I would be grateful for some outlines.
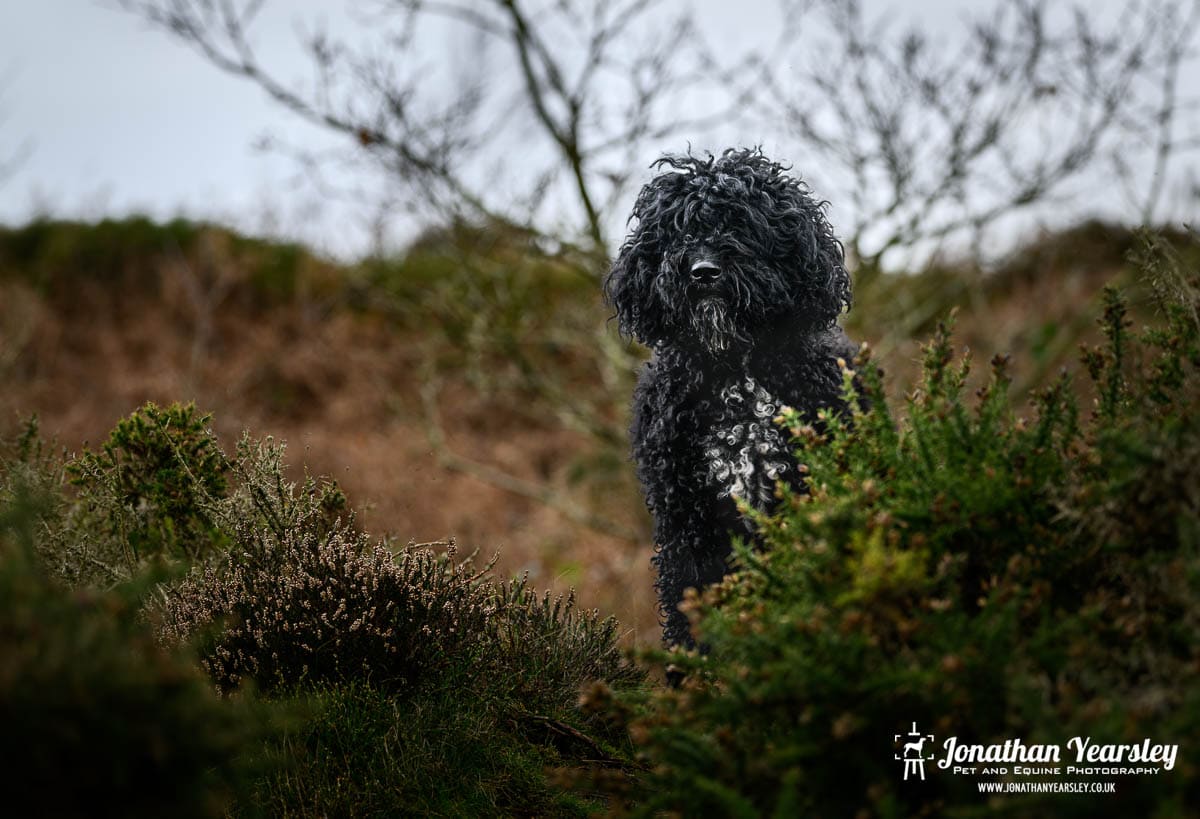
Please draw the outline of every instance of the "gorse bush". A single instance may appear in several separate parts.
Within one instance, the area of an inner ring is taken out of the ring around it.
[[[71,585],[102,587],[131,580],[150,565],[188,565],[221,549],[226,537],[217,518],[220,504],[229,505],[227,475],[230,467],[207,426],[210,417],[199,414],[191,404],[159,408],[151,402],[119,422],[99,452],[84,451],[79,457],[67,458],[48,451],[38,435],[37,419],[31,419],[8,455],[0,479],[0,491],[10,491],[17,481],[37,486],[47,500],[35,545],[45,566]]]
[[[128,581],[150,566],[173,566],[185,570],[192,564],[218,558],[237,539],[242,549],[260,553],[289,531],[328,532],[342,517],[351,525],[354,517],[337,482],[307,476],[300,487],[284,478],[284,446],[269,438],[257,442],[243,435],[232,458],[226,456],[208,425],[212,416],[201,414],[191,404],[161,408],[150,402],[119,422],[100,452],[87,451],[64,460],[46,452],[37,432],[36,419],[28,423],[9,465],[6,480],[19,473],[25,481],[35,481],[55,500],[45,511],[37,547],[45,564],[72,585],[103,586]]]
[[[1068,378],[1035,395],[1029,416],[1014,415],[1007,396],[1008,362],[997,357],[989,384],[972,398],[962,394],[969,358],[955,362],[949,330],[943,326],[925,350],[924,376],[897,415],[884,398],[881,375],[866,358],[856,366],[872,408],[848,421],[824,417],[821,431],[793,413],[783,414],[808,471],[809,495],[784,492],[778,511],[755,516],[760,545],[738,549],[738,569],[720,587],[684,602],[711,655],[671,657],[691,674],[680,690],[662,692],[630,726],[652,768],[635,797],[641,815],[667,807],[686,815],[1033,815],[1187,815],[1200,801],[1200,684],[1195,673],[1200,657],[1200,283],[1153,255],[1141,263],[1152,275],[1162,323],[1134,336],[1120,295],[1109,290],[1101,323],[1107,343],[1083,354],[1096,400],[1091,413],[1079,413]],[[1117,781],[1116,795],[1007,795],[991,804],[976,789],[981,778],[932,769],[926,781],[904,781],[892,739],[915,723],[941,743],[948,737],[986,745],[1012,739],[1061,746],[1077,735],[1099,743],[1180,743],[1176,767],[1153,776],[1063,777]]]
[[[87,451],[66,466],[71,483],[80,489],[80,499],[87,512],[100,518],[108,541],[115,544],[129,570],[150,557],[175,557],[192,561],[207,555],[221,540],[221,531],[211,516],[210,506],[226,494],[228,465],[208,425],[212,416],[198,414],[193,404],[160,408],[151,402],[118,423],[99,453]]]

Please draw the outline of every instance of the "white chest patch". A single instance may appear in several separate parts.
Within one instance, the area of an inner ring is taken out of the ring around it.
[[[708,481],[717,487],[719,496],[741,498],[760,510],[766,508],[773,499],[775,481],[791,468],[789,452],[782,432],[772,421],[779,411],[780,403],[751,377],[727,385],[718,395],[723,408],[712,433],[703,440],[704,457],[708,465]]]

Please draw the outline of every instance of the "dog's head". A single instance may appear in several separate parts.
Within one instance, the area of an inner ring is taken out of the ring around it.
[[[832,325],[851,300],[851,289],[841,246],[824,216],[824,204],[811,198],[806,186],[756,149],[727,150],[719,157],[664,156],[652,166],[670,168],[647,183],[638,196],[629,222],[635,223],[603,285],[607,302],[615,308],[621,331],[649,346],[694,345],[714,355],[752,343],[759,330],[788,320],[816,330]]]

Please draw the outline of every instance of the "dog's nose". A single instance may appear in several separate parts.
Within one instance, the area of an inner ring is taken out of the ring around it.
[[[702,259],[697,261],[691,266],[690,271],[692,278],[698,281],[712,282],[717,280],[721,272],[718,264],[710,259]]]

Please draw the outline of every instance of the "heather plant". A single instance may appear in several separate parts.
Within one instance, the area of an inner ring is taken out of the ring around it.
[[[597,612],[578,609],[573,590],[567,597],[552,597],[548,591],[540,596],[528,588],[526,578],[495,586],[492,591],[502,616],[495,619],[489,639],[493,646],[492,657],[501,665],[516,665],[523,672],[511,676],[513,684],[507,696],[532,708],[543,704],[559,708],[574,705],[582,686],[599,681],[626,687],[642,680],[642,672],[630,664],[618,646],[617,623],[614,618],[601,618]]]
[[[381,543],[372,544],[366,536],[337,527],[322,537],[303,530],[288,530],[267,559],[246,559],[245,553],[232,549],[223,561],[195,573],[167,598],[162,634],[168,640],[185,640],[214,623],[224,623],[218,634],[202,645],[202,662],[220,689],[230,691],[250,677],[266,690],[306,683],[363,681],[386,688],[406,685],[421,676],[434,674],[457,654],[472,650],[495,606],[476,579],[470,565],[435,555],[430,549],[410,548],[395,556]]]
[[[427,597],[457,611],[465,602],[483,607],[470,627],[446,633],[467,624],[433,608],[408,614],[424,621],[387,616],[388,631],[371,621],[372,633],[356,642],[350,638],[309,653],[310,644],[272,661],[287,674],[309,664],[302,682],[287,686],[257,671],[273,697],[302,697],[314,715],[272,744],[273,751],[292,762],[286,770],[270,773],[255,783],[255,802],[272,815],[495,815],[579,816],[594,814],[605,802],[593,791],[564,787],[547,777],[547,769],[623,768],[630,765],[628,739],[603,714],[578,709],[579,690],[590,680],[624,691],[641,680],[641,672],[626,663],[615,646],[615,623],[575,609],[572,601],[532,595],[519,583],[495,585],[470,572],[470,565],[411,546],[392,562],[385,549],[363,545],[355,565],[391,579],[407,573],[407,582],[443,590]],[[223,645],[246,633],[239,615],[229,617],[218,641]],[[306,610],[298,613],[304,639],[323,630]],[[268,647],[245,640],[244,658],[260,657]],[[393,580],[363,582],[382,597]],[[434,581],[414,567],[443,574]],[[328,603],[314,603],[314,609],[329,611]],[[417,591],[409,588],[400,598],[410,599]]]
[[[598,798],[553,786],[544,774],[547,767],[625,766],[628,739],[602,715],[578,709],[579,690],[597,680],[620,691],[639,684],[643,676],[618,650],[616,621],[578,608],[574,599],[534,594],[523,580],[500,582],[471,558],[458,559],[453,542],[398,547],[357,530],[344,496],[334,483],[306,477],[299,485],[284,478],[284,446],[243,437],[225,467],[230,483],[222,498],[205,493],[203,503],[227,544],[180,580],[160,586],[146,612],[162,644],[192,644],[209,679],[225,694],[236,695],[247,686],[272,700],[301,702],[313,715],[270,746],[271,753],[290,760],[288,769],[256,779],[252,803],[274,814],[335,815],[424,811],[448,815],[530,812],[541,815],[581,815],[596,810]]]
[[[1007,396],[1010,364],[994,358],[990,382],[972,398],[963,394],[970,358],[956,358],[949,329],[943,325],[925,349],[923,376],[898,412],[885,398],[882,375],[865,355],[856,368],[871,408],[846,421],[782,414],[809,474],[807,496],[786,490],[774,515],[756,515],[757,543],[739,546],[736,571],[725,583],[683,604],[711,653],[668,657],[689,674],[682,687],[653,695],[629,726],[650,767],[630,798],[641,816],[666,808],[687,815],[1103,815],[1184,816],[1200,802],[1200,756],[1192,740],[1200,734],[1200,503],[1200,280],[1153,252],[1139,260],[1160,310],[1157,325],[1134,334],[1121,295],[1108,290],[1100,323],[1106,343],[1083,351],[1094,406],[1081,414],[1068,376],[1034,396],[1028,413],[1014,413]],[[1177,765],[1154,776],[1113,776],[1118,792],[1102,796],[1010,794],[990,803],[976,789],[978,778],[933,770],[926,781],[903,781],[891,741],[914,723],[938,737],[988,745],[1009,739],[1063,745],[1076,735],[1101,743],[1180,743]]]
[[[459,561],[452,541],[440,555],[427,545],[411,545],[395,550],[347,527],[282,529],[278,539],[260,524],[254,537],[238,538],[222,560],[207,564],[165,593],[155,615],[165,642],[185,642],[198,637],[203,664],[219,688],[228,692],[249,678],[265,690],[289,690],[302,684],[363,682],[393,692],[418,683],[433,683],[452,666],[470,667],[487,680],[490,695],[528,704],[549,702],[561,707],[573,704],[580,686],[595,679],[627,684],[641,678],[617,649],[616,621],[577,608],[573,597],[553,599],[530,592],[523,580],[500,584],[489,577],[490,565],[478,568],[471,558]]]
[[[162,591],[152,610],[165,642],[199,640],[204,665],[220,689],[232,690],[247,678],[268,690],[312,683],[366,682],[385,689],[404,688],[419,679],[434,679],[452,663],[468,664],[510,686],[512,697],[573,704],[579,686],[596,678],[624,684],[641,678],[618,650],[616,621],[577,608],[573,594],[566,599],[534,594],[523,579],[501,584],[491,576],[491,564],[477,566],[472,558],[457,560],[454,541],[397,548],[357,530],[345,496],[335,483],[308,477],[299,485],[284,478],[284,447],[272,440],[255,441],[244,435],[226,469],[233,483],[223,499],[203,492],[208,513],[230,545],[217,558],[196,566],[187,578]]]

